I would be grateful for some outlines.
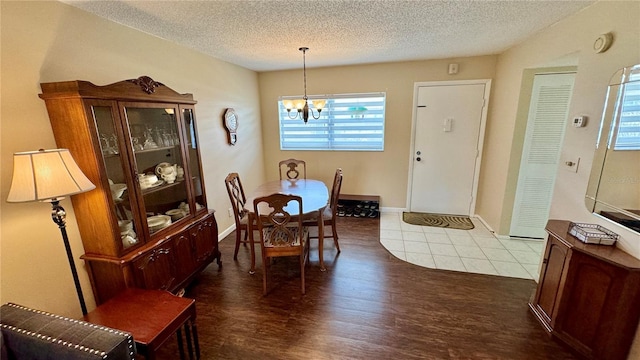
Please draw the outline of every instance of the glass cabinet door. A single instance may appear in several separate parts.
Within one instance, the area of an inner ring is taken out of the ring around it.
[[[189,107],[182,107],[182,112],[186,130],[187,151],[189,160],[188,167],[191,178],[191,185],[194,193],[195,203],[195,210],[198,211],[206,208],[206,200],[204,192],[203,179],[201,172],[197,136],[196,137],[197,132],[193,108]]]
[[[107,102],[101,106],[99,102],[91,105],[91,109],[96,126],[104,164],[111,192],[113,211],[118,221],[123,248],[131,247],[139,242],[139,234],[138,229],[132,209],[132,204],[130,200],[130,192],[128,188],[125,164],[126,154],[121,153],[122,149],[117,131],[114,125],[113,112],[113,106]]]
[[[177,106],[158,104],[151,105],[124,103],[124,111],[127,121],[129,134],[133,151],[133,159],[139,188],[142,200],[140,205],[142,215],[146,218],[147,226],[150,234],[154,234],[187,216],[191,210],[189,206],[187,185],[184,174],[185,161],[182,150]]]

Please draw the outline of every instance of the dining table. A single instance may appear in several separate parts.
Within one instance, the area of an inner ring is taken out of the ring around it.
[[[249,228],[248,233],[251,246],[251,274],[255,273],[255,254],[253,230],[255,230],[253,225],[255,217],[253,205],[254,199],[276,193],[301,196],[302,200],[302,214],[298,214],[298,208],[293,206],[288,210],[292,216],[306,216],[316,214],[318,226],[318,240],[319,262],[321,271],[327,271],[324,265],[323,256],[324,222],[322,214],[326,206],[328,206],[329,196],[328,190],[324,182],[312,179],[287,179],[267,182],[257,187],[254,191],[250,193],[245,204],[245,209],[248,213],[249,217]]]

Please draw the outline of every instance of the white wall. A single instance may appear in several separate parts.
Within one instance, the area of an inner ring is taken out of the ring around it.
[[[589,124],[583,128],[567,127],[552,203],[550,218],[592,223],[598,223],[620,234],[619,247],[640,259],[640,236],[620,226],[595,217],[586,209],[584,199],[591,169],[600,119],[603,110],[606,91],[610,78],[619,68],[640,63],[640,2],[634,1],[617,2],[611,1],[601,1],[537,34],[523,43],[506,51],[498,57],[485,149],[478,211],[495,229],[499,229],[501,219],[506,216],[502,201],[504,197],[508,173],[518,170],[509,168],[510,156],[520,156],[520,154],[510,154],[523,73],[528,69],[555,66],[560,59],[577,58],[577,72],[572,100],[569,113],[571,117],[575,115],[589,116]],[[604,53],[596,54],[592,49],[593,42],[601,33],[612,32],[614,37],[613,46]],[[580,165],[577,173],[565,170],[561,162],[580,157]],[[636,339],[629,359],[640,359],[640,333],[636,332]]]
[[[80,312],[58,229],[50,220],[48,204],[7,204],[13,152],[56,147],[44,105],[37,96],[40,82],[82,79],[102,85],[146,74],[180,92],[191,92],[198,102],[196,109],[209,207],[216,209],[220,230],[226,229],[233,221],[225,215],[229,202],[222,182],[228,172],[239,171],[246,189],[253,189],[266,178],[277,178],[277,160],[297,154],[277,149],[276,91],[300,94],[300,71],[264,73],[258,76],[253,72],[206,56],[180,46],[104,20],[58,2],[1,2],[0,6],[2,51],[0,68],[2,77],[0,121],[1,130],[0,201],[0,302],[14,302],[76,318]],[[621,234],[620,246],[640,259],[640,240],[636,234],[597,219],[584,207],[584,196],[592,162],[598,123],[609,78],[618,68],[640,62],[640,2],[602,1],[559,23],[500,55],[467,59],[452,59],[462,64],[458,77],[446,76],[447,59],[439,60],[309,70],[309,93],[388,91],[389,119],[385,154],[348,156],[344,153],[319,154],[312,159],[315,169],[310,175],[330,181],[335,165],[346,164],[344,192],[379,193],[389,206],[400,207],[405,203],[408,166],[413,82],[455,79],[494,78],[483,158],[477,212],[497,230],[504,215],[503,203],[508,174],[515,170],[510,168],[511,149],[523,72],[528,69],[562,65],[564,58],[576,59],[578,70],[570,115],[587,115],[592,121],[582,129],[567,128],[562,158],[581,157],[578,173],[559,170],[551,212],[551,218],[600,223]],[[221,116],[227,106],[235,108],[240,118],[238,146],[227,146]],[[66,199],[63,204],[68,211],[69,235],[76,258],[83,252],[71,203]],[[614,33],[614,44],[606,53],[596,54],[590,49],[597,35],[610,31]],[[93,301],[87,276],[82,263],[78,262],[82,285],[89,302]],[[640,333],[636,339],[630,358],[640,358]],[[382,165],[385,176],[379,176]]]
[[[490,117],[485,148],[485,160],[482,171],[481,191],[482,197],[479,211],[494,228],[498,229],[501,217],[505,217],[500,199],[504,198],[507,174],[518,169],[508,168],[510,156],[521,156],[510,153],[521,84],[526,69],[540,68],[557,63],[557,59],[577,55],[577,72],[569,115],[586,115],[590,119],[587,127],[575,128],[568,123],[561,156],[551,210],[550,218],[599,223],[623,235],[619,246],[640,259],[640,239],[637,234],[593,216],[585,207],[584,198],[593,160],[596,139],[608,84],[611,77],[619,68],[640,62],[640,2],[616,2],[602,1],[538,34],[499,56],[494,90],[490,107]],[[608,52],[597,54],[591,48],[598,34],[612,31],[615,40]],[[580,158],[580,165],[577,173],[564,170],[563,160]]]
[[[410,151],[414,88],[415,82],[485,79],[493,78],[495,74],[496,55],[474,57],[332,67],[307,69],[308,94],[331,94],[377,92],[386,92],[384,152],[306,151],[280,151],[277,102],[280,95],[302,95],[302,70],[264,72],[259,74],[264,153],[267,179],[278,179],[277,161],[293,157],[307,160],[307,176],[323,180],[330,187],[336,167],[341,167],[344,175],[341,194],[380,195],[382,207],[402,208],[406,207],[409,166],[412,156]],[[455,75],[447,74],[448,64],[453,62],[459,64],[460,71]]]
[[[169,42],[108,21],[59,2],[1,1],[1,141],[0,244],[1,266],[0,299],[1,303],[12,302],[62,315],[78,317],[81,313],[60,233],[50,217],[50,205],[45,203],[5,203],[11,181],[14,152],[56,147],[44,102],[38,96],[41,82],[85,80],[102,85],[146,75],[181,93],[192,93],[197,101],[196,114],[209,208],[215,209],[220,232],[234,224],[226,210],[230,205],[223,181],[229,172],[236,171],[242,174],[245,187],[252,188],[263,182],[262,143],[257,74],[244,68],[221,61]],[[76,259],[84,253],[75,218],[91,214],[75,214],[68,198],[61,202],[68,212],[67,223],[71,246]],[[226,134],[222,124],[222,115],[226,107],[234,107],[239,117],[238,142],[236,146],[227,145]],[[90,283],[82,261],[75,260],[89,310],[94,306]]]

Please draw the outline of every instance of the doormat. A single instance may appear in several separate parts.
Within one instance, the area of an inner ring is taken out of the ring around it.
[[[475,227],[468,216],[440,214],[409,212],[403,212],[403,221],[410,224],[422,226],[429,226],[465,230],[470,230]]]

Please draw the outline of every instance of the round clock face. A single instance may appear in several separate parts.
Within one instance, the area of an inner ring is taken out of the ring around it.
[[[230,108],[226,110],[225,115],[225,124],[228,129],[234,133],[236,129],[237,130],[238,123],[237,122],[237,115],[236,115],[234,110]]]

